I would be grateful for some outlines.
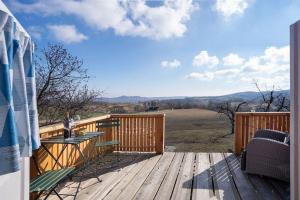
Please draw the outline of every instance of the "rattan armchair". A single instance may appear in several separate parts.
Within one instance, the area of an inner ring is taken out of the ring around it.
[[[247,146],[246,150],[242,153],[242,169],[251,174],[257,174],[285,181],[289,181],[290,177],[290,149],[289,142],[286,140],[289,138],[287,133],[281,132],[279,131],[263,129],[256,132],[254,137]]]

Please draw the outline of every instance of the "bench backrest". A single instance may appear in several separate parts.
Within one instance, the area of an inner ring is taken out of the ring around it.
[[[120,120],[118,119],[108,119],[106,120],[96,121],[96,128],[99,130],[101,128],[113,127],[117,127],[120,126]]]

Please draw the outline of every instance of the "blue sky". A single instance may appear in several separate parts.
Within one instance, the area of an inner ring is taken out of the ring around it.
[[[185,0],[168,2],[164,1],[121,1],[84,0],[80,1],[68,0],[61,1],[57,0],[3,0],[33,38],[38,47],[43,47],[49,42],[62,42],[73,54],[82,58],[91,75],[90,86],[105,91],[105,96],[133,95],[148,96],[196,96],[219,95],[242,91],[256,90],[253,83],[257,81],[263,89],[274,86],[278,89],[289,89],[289,25],[300,19],[300,0],[205,0],[195,1]]]

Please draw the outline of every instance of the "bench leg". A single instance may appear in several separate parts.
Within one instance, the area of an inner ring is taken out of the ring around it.
[[[73,200],[75,200],[79,191],[82,179],[80,176],[80,179],[75,193]]]
[[[57,185],[51,189],[48,193],[44,199],[44,200],[48,199],[48,198],[52,192],[54,192],[60,200],[64,200],[63,199],[58,193],[55,189],[57,186]]]
[[[57,195],[60,200],[63,200],[63,198],[61,198],[61,196],[57,193],[55,189],[52,191]]]

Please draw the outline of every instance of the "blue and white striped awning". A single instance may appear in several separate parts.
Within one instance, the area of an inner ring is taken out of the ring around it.
[[[28,157],[32,155],[32,150],[36,149],[40,146],[38,121],[36,100],[35,71],[32,60],[33,50],[33,44],[28,34],[5,6],[1,0],[0,2],[0,175],[17,171],[19,170],[19,165],[20,157]]]

